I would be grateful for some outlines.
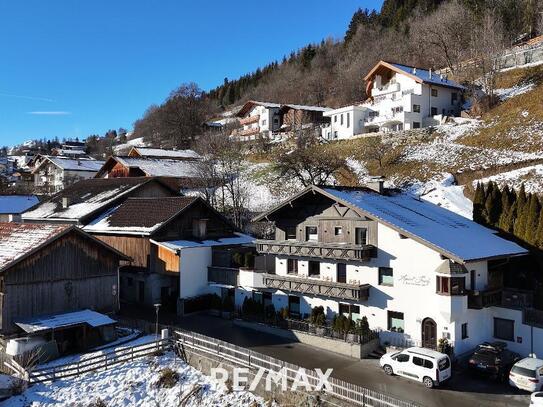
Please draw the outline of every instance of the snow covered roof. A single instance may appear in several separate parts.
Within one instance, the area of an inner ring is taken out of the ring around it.
[[[202,247],[225,246],[230,245],[253,244],[256,238],[245,234],[239,233],[235,233],[235,237],[220,238],[215,240],[205,240],[201,241],[195,240],[184,240],[162,241],[160,242],[152,240],[151,241],[156,244],[167,248],[174,251],[186,248],[198,248]]]
[[[100,210],[105,210],[134,191],[141,187],[148,182],[159,182],[168,188],[173,189],[168,183],[154,178],[138,177],[132,178],[95,178],[82,180],[66,188],[55,195],[48,200],[40,204],[34,208],[22,214],[23,220],[58,220],[70,222],[77,222],[91,215]],[[68,205],[64,208],[63,204],[66,200]]]
[[[460,263],[497,258],[528,254],[528,251],[515,243],[498,236],[496,232],[442,207],[420,199],[408,193],[395,193],[391,191],[386,194],[380,194],[367,188],[325,187],[321,188],[313,186],[306,189],[294,197],[271,210],[258,216],[255,220],[262,220],[294,200],[312,191],[320,193],[342,204],[367,217],[385,225],[418,242],[435,250],[439,253]]]
[[[84,155],[86,154],[85,151],[76,149],[67,149],[57,148],[59,149],[54,149],[54,153],[55,152],[57,156],[64,156],[73,155],[71,156],[80,155]]]
[[[383,195],[363,189],[348,189],[324,188],[325,192],[348,204],[353,205],[366,213],[369,217],[381,222],[416,240],[433,248],[445,255],[461,262],[528,254],[527,250],[512,242],[497,236],[496,232],[443,208],[405,193]]]
[[[127,234],[148,235],[153,233],[170,220],[177,215],[182,212],[198,199],[197,197],[162,197],[160,198],[129,198],[121,204],[107,211],[89,223],[84,229],[86,232],[103,233],[116,233]]]
[[[34,170],[35,173],[38,169],[48,161],[52,163],[56,166],[66,171],[77,171],[98,172],[105,162],[88,158],[81,158],[77,159],[61,157],[57,156],[42,156],[45,158]]]
[[[193,163],[182,160],[170,159],[127,157],[110,157],[128,168],[138,168],[145,173],[146,176],[160,176],[186,178],[195,178],[199,177]]]
[[[44,244],[57,235],[67,230],[70,226],[66,225],[42,224],[1,223],[0,223],[0,270],[4,268],[24,256],[32,250]]]
[[[314,111],[320,112],[324,112],[332,110],[332,109],[328,107],[315,106],[305,105],[289,104],[280,105],[282,109],[288,108],[297,110]]]
[[[186,150],[170,150],[154,148],[140,147],[134,146],[128,156],[134,156],[131,154],[135,153],[142,157],[149,158],[161,158],[184,159],[199,159],[202,157],[193,150],[188,149]]]
[[[25,211],[39,202],[38,198],[34,195],[0,195],[0,214],[19,214]]]
[[[40,316],[27,319],[14,323],[28,333],[34,333],[48,331],[60,328],[84,324],[87,324],[94,328],[113,324],[117,322],[108,316],[88,309],[84,309],[79,311],[48,315]]]
[[[246,115],[249,111],[251,111],[254,106],[262,106],[268,108],[275,108],[279,109],[282,105],[278,103],[267,102],[263,102],[251,100],[247,102],[246,102],[236,114],[238,117],[242,117]]]
[[[388,69],[408,76],[414,79],[418,82],[460,89],[465,89],[465,87],[452,80],[447,79],[446,77],[426,69],[395,63],[381,61],[376,64],[364,78],[366,81],[371,80],[378,70],[383,69]]]

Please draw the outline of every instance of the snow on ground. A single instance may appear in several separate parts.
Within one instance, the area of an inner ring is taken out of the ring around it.
[[[425,200],[454,212],[469,219],[472,219],[473,202],[464,195],[464,186],[459,186],[454,184],[454,179],[451,174],[443,173],[441,179],[434,179],[424,183],[419,183],[414,185],[409,189],[411,193],[419,196]]]
[[[467,133],[477,129],[480,125],[480,121],[471,119],[455,119],[455,123],[442,125],[435,127],[441,136],[428,143],[417,143],[406,146],[403,159],[407,161],[417,161],[436,164],[448,169],[462,170],[487,168],[498,165],[502,165],[539,159],[543,158],[543,153],[529,153],[518,151],[468,146],[454,142],[455,140]]]
[[[500,187],[504,187],[506,184],[510,187],[518,189],[524,184],[526,191],[534,193],[543,193],[543,164],[538,164],[502,173],[473,181],[474,187],[479,182],[487,183],[487,182],[492,181],[496,182]]]
[[[0,404],[1,406],[10,407],[64,405],[85,406],[100,399],[108,406],[146,406],[177,407],[181,398],[197,384],[203,386],[201,398],[192,397],[186,406],[262,406],[266,404],[263,399],[245,391],[231,392],[223,385],[213,380],[174,356],[173,352],[166,352],[163,356],[151,356],[124,363],[106,371],[92,372],[70,379],[58,380],[52,383],[38,384],[31,387],[21,395],[12,397]],[[172,388],[164,388],[156,385],[164,368],[170,368],[179,374],[180,381]],[[132,345],[152,341],[154,336],[146,336],[130,343]]]
[[[501,101],[504,101],[511,98],[528,92],[534,89],[535,85],[533,82],[527,82],[529,83],[520,84],[510,88],[505,88],[495,89],[495,93]]]

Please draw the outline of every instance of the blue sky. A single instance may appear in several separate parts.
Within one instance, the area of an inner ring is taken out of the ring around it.
[[[380,8],[383,0],[279,0],[268,2],[213,0],[203,1],[99,0],[85,1],[69,0],[31,1],[1,0],[0,8],[0,145],[11,145],[35,138],[83,138],[91,134],[102,134],[109,129],[123,127],[131,129],[134,121],[141,116],[149,105],[162,102],[175,87],[184,82],[194,81],[207,90],[221,83],[225,77],[233,79],[305,45],[328,37],[341,38],[355,10],[360,7]]]

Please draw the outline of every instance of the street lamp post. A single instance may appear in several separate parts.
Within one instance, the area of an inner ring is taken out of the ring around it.
[[[157,304],[154,304],[156,315],[156,327],[155,332],[156,330],[156,337],[158,341],[158,336],[159,324],[158,326],[159,318],[159,310],[161,306],[161,304],[159,303],[155,303]]]

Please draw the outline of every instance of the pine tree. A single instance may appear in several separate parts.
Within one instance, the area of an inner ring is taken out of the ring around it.
[[[524,232],[524,228],[526,223],[527,207],[527,198],[524,185],[523,183],[517,195],[516,202],[516,215],[514,225],[513,234],[521,239]]]
[[[538,226],[541,209],[541,205],[539,199],[536,194],[530,194],[529,200],[528,211],[526,222],[524,229],[524,240],[533,245],[536,241],[536,233]]]
[[[495,183],[489,182],[489,193],[486,200],[485,204],[485,208],[487,224],[493,227],[497,227],[498,225],[500,215],[502,211],[502,193]]]
[[[536,232],[536,236],[534,242],[534,246],[538,247],[539,249],[543,249],[543,211],[540,211],[538,223],[538,226]]]
[[[484,224],[484,220],[483,213],[485,201],[485,196],[484,185],[478,181],[475,193],[473,204],[473,220],[480,224]]]
[[[512,195],[507,185],[506,185],[501,193],[501,212],[499,216],[498,224],[498,228],[502,230],[507,232],[511,232],[510,227],[511,217],[511,213],[513,204]]]

